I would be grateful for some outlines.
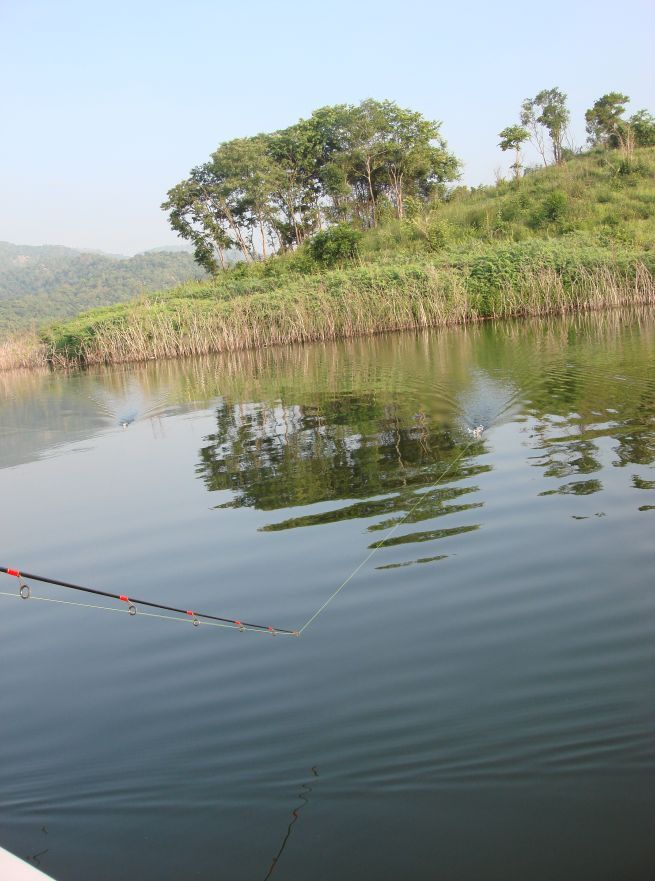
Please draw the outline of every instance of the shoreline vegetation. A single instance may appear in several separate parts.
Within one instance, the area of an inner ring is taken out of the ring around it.
[[[588,114],[591,150],[573,155],[562,147],[563,93],[552,89],[536,97],[558,116],[535,115],[541,105],[536,99],[524,110],[525,126],[504,129],[500,147],[516,151],[513,177],[482,188],[445,186],[457,176],[458,161],[448,152],[437,125],[389,102],[364,102],[357,107],[325,108],[288,130],[221,145],[211,159],[170,191],[165,207],[174,228],[194,245],[197,259],[213,276],[125,303],[96,309],[33,333],[0,340],[0,368],[65,368],[208,354],[524,316],[543,316],[638,305],[655,306],[655,120],[643,111],[623,122],[613,98],[627,99],[616,92],[602,98]],[[554,163],[523,172],[519,146],[539,124],[551,137]],[[238,238],[243,260],[223,270],[221,260]]]
[[[457,274],[411,267],[392,282],[381,272],[376,280],[374,273],[354,274],[340,284],[330,286],[330,279],[276,296],[276,292],[238,297],[204,308],[196,303],[173,302],[160,309],[157,300],[145,299],[121,308],[113,318],[93,318],[91,323],[48,341],[33,334],[0,343],[0,367],[5,370],[28,368],[63,368],[176,358],[289,344],[342,339],[388,332],[465,324],[485,320],[558,315],[639,305],[655,306],[655,276],[645,265],[638,263],[622,272],[606,267],[595,269],[579,268],[568,282],[554,269],[526,272],[515,287],[498,291],[495,297],[471,294]]]

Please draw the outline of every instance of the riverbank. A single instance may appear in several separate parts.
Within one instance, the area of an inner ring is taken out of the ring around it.
[[[562,165],[537,170],[516,181],[470,190],[462,187],[403,219],[383,218],[375,228],[361,231],[342,226],[323,233],[319,248],[314,239],[292,251],[250,263],[243,262],[202,282],[191,282],[169,291],[153,293],[124,304],[97,309],[29,334],[0,340],[0,369],[73,366],[150,360],[350,337],[399,330],[468,323],[486,319],[544,315],[655,303],[655,148],[643,148],[629,162],[608,150],[578,155]]]
[[[0,348],[1,369],[78,366],[143,361],[257,348],[283,344],[333,340],[397,330],[416,329],[466,323],[490,319],[550,315],[634,305],[655,305],[655,273],[643,261],[627,261],[587,266],[554,267],[545,265],[529,267],[504,284],[482,284],[470,271],[424,263],[409,263],[403,266],[362,267],[325,273],[261,291],[220,298],[211,297],[201,286],[187,291],[191,296],[159,296],[89,313],[37,335],[8,340]]]

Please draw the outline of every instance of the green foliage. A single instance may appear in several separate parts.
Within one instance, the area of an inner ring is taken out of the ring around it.
[[[523,243],[507,245],[500,245],[492,249],[487,249],[483,254],[473,257],[469,265],[469,282],[472,291],[487,294],[498,290],[515,288],[520,285],[521,280],[528,271],[539,271],[547,268],[561,271],[568,264],[572,249],[537,240]]]
[[[318,233],[308,242],[308,250],[313,260],[325,267],[332,267],[352,261],[358,255],[358,248],[362,233],[346,223],[342,223]]]
[[[622,118],[625,111],[625,105],[630,100],[627,95],[617,92],[610,92],[598,99],[591,108],[585,112],[586,127],[589,141],[592,145],[600,145],[610,147],[619,147],[622,142],[622,128],[625,124]]]
[[[512,166],[515,176],[518,179],[520,175],[521,165],[521,159],[520,154],[521,146],[525,141],[529,139],[529,132],[522,126],[515,125],[504,128],[498,135],[502,138],[498,145],[502,151],[515,150],[515,160]]]
[[[532,99],[525,99],[522,105],[521,118],[521,124],[532,137],[546,164],[546,158],[543,145],[543,128],[547,131],[550,138],[554,161],[557,165],[563,161],[564,155],[563,143],[570,116],[566,103],[567,96],[559,88],[543,89]]]
[[[222,143],[206,163],[191,170],[190,176],[173,187],[161,207],[168,212],[172,229],[193,244],[197,261],[212,274],[225,267],[225,250],[238,249],[246,262],[294,249],[327,224],[345,222],[364,228],[375,227],[384,216],[404,217],[406,200],[413,199],[425,204],[448,182],[457,178],[460,162],[448,151],[438,123],[424,119],[420,113],[399,107],[395,102],[368,99],[357,105],[338,105],[317,109],[310,118],[280,131]]]
[[[567,194],[559,188],[552,191],[546,196],[541,205],[537,217],[537,225],[545,226],[552,225],[561,226],[566,219],[569,209],[569,200]]]
[[[403,328],[417,328],[496,317],[530,314],[538,315],[637,302],[655,304],[655,260],[645,261],[640,251],[623,247],[618,258],[613,244],[601,245],[585,237],[562,239],[490,244],[472,252],[453,249],[435,259],[426,256],[403,263],[371,264],[325,271],[300,279],[290,277],[228,297],[189,298],[180,290],[168,296],[92,312],[42,333],[46,349],[54,363],[106,363],[203,353],[319,339],[323,340]]]
[[[633,132],[636,146],[643,147],[655,146],[655,118],[648,112],[644,108],[633,115],[629,120],[629,124]]]
[[[429,224],[427,231],[427,240],[429,249],[434,252],[442,251],[454,237],[454,232],[452,227],[447,220],[439,219]]]
[[[26,328],[57,318],[68,318],[86,309],[129,300],[145,291],[169,288],[191,279],[203,278],[204,274],[195,263],[192,256],[185,252],[154,251],[127,258],[49,246],[33,247],[0,243],[0,333]]]
[[[517,125],[513,125],[505,128],[498,134],[501,139],[499,146],[503,151],[518,149],[522,143],[529,138],[529,132],[524,128]]]
[[[599,236],[593,239],[573,236],[556,240],[533,240],[509,245],[501,244],[486,250],[469,262],[468,289],[475,298],[476,308],[484,312],[493,312],[505,298],[525,298],[526,310],[530,299],[534,294],[534,280],[539,278],[540,296],[548,300],[552,287],[558,287],[565,295],[572,294],[588,279],[599,278],[599,295],[603,295],[603,279],[621,278],[628,291],[633,287],[639,264],[647,266],[652,274],[655,263],[647,259],[634,248],[634,243],[626,241],[619,257],[614,246],[617,240],[614,236],[602,243]],[[606,296],[613,296],[609,289]]]

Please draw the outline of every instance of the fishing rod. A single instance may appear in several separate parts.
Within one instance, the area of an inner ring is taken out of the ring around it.
[[[207,624],[263,633],[280,634],[298,637],[319,617],[377,552],[423,503],[426,495],[420,494],[415,502],[397,522],[391,527],[384,540],[374,543],[369,552],[328,598],[298,629],[292,630],[245,622],[235,619],[188,610],[139,599],[28,573],[16,569],[0,566],[0,572],[19,578],[20,584],[19,596],[27,600],[30,596],[30,588],[22,579],[28,579],[125,602],[130,615],[136,615],[138,605],[191,617],[195,627],[201,623],[199,619],[203,619]],[[488,429],[489,425],[480,425],[468,429],[470,438],[428,488],[429,492],[442,482],[453,468]],[[509,408],[515,396],[512,396],[493,419],[491,425]],[[143,615],[153,614],[144,611]]]
[[[175,613],[191,617],[194,625],[198,625],[201,619],[211,622],[219,622],[243,631],[247,629],[274,634],[284,634],[292,636],[299,636],[299,631],[280,628],[243,621],[175,607],[124,595],[101,590],[56,579],[37,575],[12,568],[0,566],[0,572],[18,578],[21,585],[20,590],[20,596],[25,599],[30,599],[30,588],[22,579],[27,579],[107,598],[118,600],[127,604],[127,610],[130,615],[136,615],[138,606],[142,606]]]

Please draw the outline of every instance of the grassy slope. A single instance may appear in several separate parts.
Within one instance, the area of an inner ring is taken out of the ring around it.
[[[249,266],[241,265],[206,282],[193,283],[126,304],[93,311],[44,332],[43,337],[56,362],[125,361],[253,347],[282,342],[332,338],[391,329],[467,321],[485,317],[565,311],[635,302],[655,302],[655,148],[640,150],[628,166],[617,153],[591,153],[574,158],[562,167],[536,170],[519,181],[473,190],[456,189],[450,200],[400,222],[390,219],[364,235],[357,263],[328,270],[318,268],[303,250]]]

